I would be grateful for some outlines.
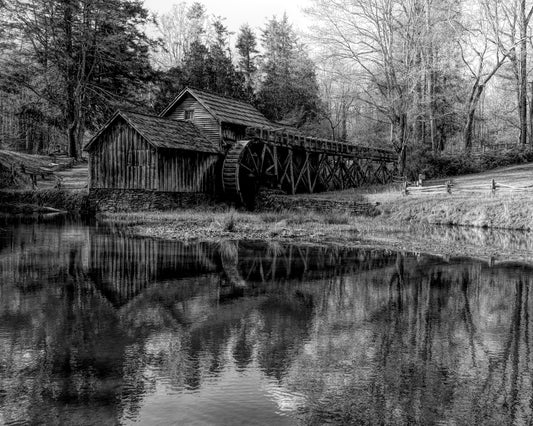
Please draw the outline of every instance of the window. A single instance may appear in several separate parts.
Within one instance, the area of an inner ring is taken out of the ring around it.
[[[185,110],[185,120],[193,120],[194,114],[194,110],[190,109],[192,110]]]

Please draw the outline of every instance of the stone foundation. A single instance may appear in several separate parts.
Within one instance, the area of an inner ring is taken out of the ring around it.
[[[175,209],[195,207],[199,205],[211,204],[215,201],[214,196],[203,193],[180,193],[137,190],[109,189],[94,188],[90,190],[89,199],[90,204],[97,211],[115,212],[136,211],[171,210]]]
[[[368,216],[374,217],[380,214],[376,206],[359,200],[332,200],[311,195],[299,195],[295,196],[287,195],[282,191],[268,190],[259,193],[256,199],[256,211],[313,211],[324,214],[331,213],[346,213],[351,215]]]

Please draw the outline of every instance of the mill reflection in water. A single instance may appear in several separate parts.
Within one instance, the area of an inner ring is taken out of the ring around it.
[[[0,224],[0,423],[11,424],[190,424],[362,424],[527,424],[533,420],[533,360],[530,352],[533,268],[522,264],[492,266],[479,260],[449,260],[381,251],[243,242],[189,244],[131,237],[103,228],[75,224]]]

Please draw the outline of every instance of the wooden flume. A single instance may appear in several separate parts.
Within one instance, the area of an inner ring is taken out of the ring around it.
[[[398,174],[396,154],[391,150],[356,145],[340,141],[335,141],[304,136],[294,132],[278,131],[261,128],[248,128],[246,138],[233,144],[226,154],[222,169],[222,181],[225,194],[231,198],[246,205],[252,204],[259,186],[281,189],[290,194],[319,192],[331,190],[340,190],[357,187],[366,184],[385,184],[393,181],[393,177]]]

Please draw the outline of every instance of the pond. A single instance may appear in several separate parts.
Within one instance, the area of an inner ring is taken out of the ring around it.
[[[0,424],[67,424],[71,425],[162,424],[282,425],[287,424],[529,424],[533,419],[532,295],[533,268],[524,263],[500,263],[373,250],[257,242],[185,243],[136,238],[101,225],[88,226],[80,222],[0,223]]]

